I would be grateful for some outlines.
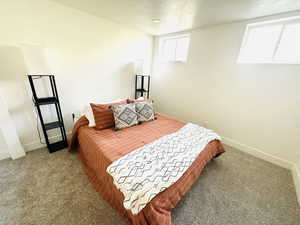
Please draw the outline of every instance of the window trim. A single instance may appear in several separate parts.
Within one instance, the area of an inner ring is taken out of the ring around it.
[[[282,39],[286,25],[292,24],[294,22],[292,21],[300,20],[300,16],[292,16],[294,17],[290,17],[278,19],[259,22],[247,24],[243,37],[243,39],[239,52],[238,56],[237,63],[242,64],[285,64],[296,65],[300,64],[300,59],[299,61],[279,60],[275,60],[275,57]],[[281,31],[275,46],[273,53],[272,60],[260,60],[241,58],[241,56],[248,41],[249,35],[249,31],[254,27],[261,27],[266,25],[270,25],[271,24],[278,24],[282,25]]]
[[[191,37],[190,33],[185,33],[183,34],[173,35],[171,36],[159,37],[159,52],[158,50],[159,60],[160,62],[179,63],[177,62],[185,63],[187,62],[189,50],[190,44],[190,37]],[[177,60],[176,57],[177,43],[176,41],[175,52],[175,56],[174,60],[167,60],[162,58],[162,54],[165,41],[168,40],[174,39],[176,40],[181,38],[188,38],[188,42],[187,55],[186,60]]]

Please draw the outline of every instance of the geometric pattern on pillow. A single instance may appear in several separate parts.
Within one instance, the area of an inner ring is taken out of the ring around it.
[[[114,115],[115,125],[115,129],[118,130],[122,129],[138,124],[137,115],[135,108],[135,104],[127,104],[125,105],[116,105],[111,107],[112,110]]]
[[[142,122],[154,120],[154,110],[152,102],[147,101],[145,102],[136,102],[135,104],[138,120],[140,122]]]

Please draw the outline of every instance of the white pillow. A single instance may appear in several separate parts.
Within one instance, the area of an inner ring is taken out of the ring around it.
[[[85,108],[84,110],[84,114],[83,115],[87,118],[89,122],[88,126],[91,127],[95,127],[96,125],[93,112],[91,107],[89,103]],[[97,103],[98,104],[106,104],[113,103],[125,100],[123,99],[116,99],[114,100],[105,102]]]

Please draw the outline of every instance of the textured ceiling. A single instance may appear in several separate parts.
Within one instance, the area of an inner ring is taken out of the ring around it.
[[[292,11],[300,10],[300,0],[52,0],[52,1],[81,10],[99,17],[103,17],[114,21],[124,25],[134,27],[151,34],[156,35],[166,34],[199,27],[209,25],[219,24],[248,19],[266,16]],[[151,19],[160,19],[161,23],[153,23]]]

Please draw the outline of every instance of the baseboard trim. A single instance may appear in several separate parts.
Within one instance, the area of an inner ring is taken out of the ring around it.
[[[1,152],[0,155],[0,160],[6,159],[10,157],[10,155],[9,154],[5,152]]]
[[[251,155],[269,162],[284,168],[291,170],[294,168],[294,163],[269,154],[264,152],[259,149],[240,143],[232,139],[226,137],[222,137],[222,139],[223,143],[230,146],[247,153]]]
[[[299,204],[300,206],[300,168],[295,165],[294,166],[292,170],[292,173],[294,181],[294,183],[296,191],[297,197]]]
[[[46,144],[41,144],[39,140],[37,140],[30,143],[28,143],[22,144],[23,148],[24,148],[25,152],[29,152],[35,150],[46,147]],[[61,135],[57,135],[55,136],[49,137],[49,140],[53,142],[55,142],[57,140],[61,139]],[[6,159],[11,157],[10,156],[9,154],[4,152],[5,153],[0,153],[0,160]],[[68,139],[70,137],[71,133],[71,131],[70,131],[66,133]],[[42,139],[42,142],[45,142],[45,139]]]
[[[26,152],[27,152],[39,149],[47,146],[45,145],[47,144],[43,144],[38,140],[35,141],[30,143],[24,144],[23,145],[24,148]],[[57,140],[61,139],[61,135],[57,135],[55,136],[49,137],[49,141],[55,142]],[[70,131],[66,133],[66,134],[68,138],[71,134],[71,131]],[[42,142],[45,142],[45,140],[43,137]]]
[[[285,160],[279,158],[275,156],[273,156],[258,149],[244,144],[242,144],[232,139],[226,137],[222,137],[222,142],[227,145],[236,148],[236,149],[244,152],[256,157],[274,164],[287,169],[291,171],[294,182],[294,184],[298,201],[298,202],[300,206],[300,168],[297,167],[295,163]]]

